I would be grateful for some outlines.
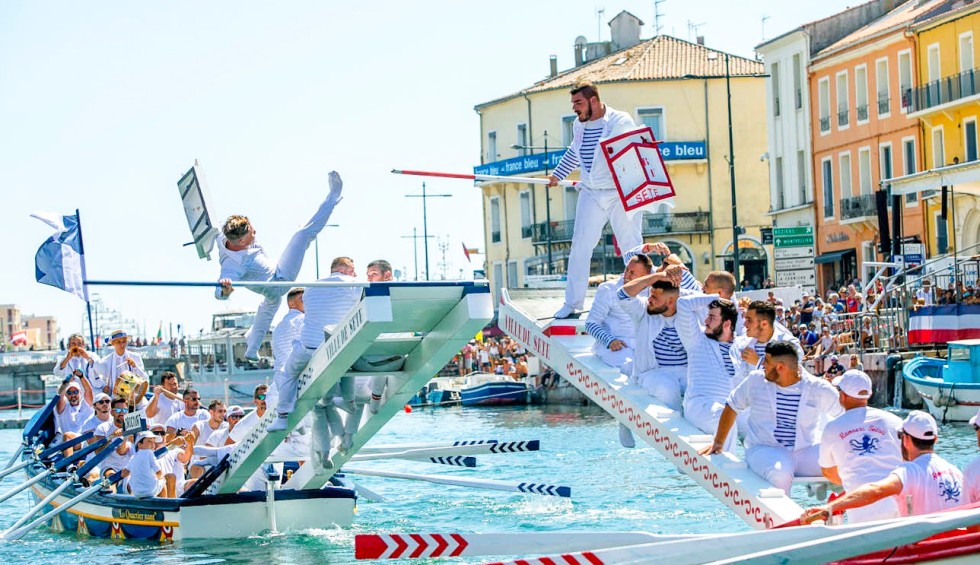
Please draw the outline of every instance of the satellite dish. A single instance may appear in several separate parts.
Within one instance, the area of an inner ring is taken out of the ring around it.
[[[210,259],[210,255],[219,231],[214,227],[209,214],[209,197],[199,164],[196,159],[194,165],[177,183],[185,214],[193,240],[184,246],[194,245],[200,258]]]
[[[399,269],[395,269],[393,272],[394,278],[397,280],[401,280],[402,275],[402,271]]]

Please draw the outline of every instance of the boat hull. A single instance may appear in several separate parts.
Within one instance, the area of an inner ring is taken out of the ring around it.
[[[528,390],[526,384],[522,382],[490,382],[464,389],[460,393],[460,401],[463,406],[491,406],[514,405],[524,405],[528,403]]]
[[[975,415],[980,407],[980,383],[949,382],[942,378],[944,360],[920,357],[908,362],[903,368],[903,376],[918,392],[929,412],[939,421],[952,422],[965,422]]]

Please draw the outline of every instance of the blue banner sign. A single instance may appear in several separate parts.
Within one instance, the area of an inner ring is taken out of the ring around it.
[[[494,162],[474,167],[473,173],[479,175],[510,176],[526,174],[546,170],[553,171],[557,165],[565,151],[563,150],[528,155]],[[702,141],[690,141],[688,142],[662,142],[659,147],[664,161],[693,160],[707,159],[706,143]]]

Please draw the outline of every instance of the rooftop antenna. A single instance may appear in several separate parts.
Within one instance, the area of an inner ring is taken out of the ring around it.
[[[763,43],[766,39],[765,30],[765,24],[768,19],[771,17],[767,15],[763,15],[761,18],[761,23],[762,39]]]
[[[602,28],[602,18],[605,11],[604,7],[596,7],[597,27],[597,42],[601,42]]]
[[[693,35],[695,42],[699,34],[699,28],[705,25],[705,22],[699,23],[694,23],[690,20],[688,20],[688,41],[692,41],[692,37]]]
[[[660,21],[665,14],[660,12],[659,5],[667,1],[665,0],[654,0],[655,17],[653,35],[655,36],[659,35],[662,28]]]

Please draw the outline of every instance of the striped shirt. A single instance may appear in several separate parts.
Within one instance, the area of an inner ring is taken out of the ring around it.
[[[313,350],[325,341],[325,328],[340,323],[358,302],[362,293],[362,289],[355,287],[320,287],[307,289],[304,294],[305,317],[301,334],[301,338],[303,345]],[[332,273],[329,277],[320,280],[327,282],[354,282],[355,278],[339,273]]]
[[[687,353],[681,341],[673,322],[673,318],[664,318],[665,326],[652,343],[658,366],[665,367],[686,366],[688,362]]]
[[[573,149],[567,149],[556,167],[554,174],[556,178],[563,179],[575,169],[580,163],[583,170],[587,172],[591,172],[596,151],[595,151],[604,129],[603,123],[598,121],[596,125],[588,125],[584,128],[580,153],[576,153]]]
[[[272,334],[272,345],[274,361],[276,368],[284,364],[292,350],[292,345],[295,340],[299,339],[303,325],[304,315],[301,311],[294,309],[290,309],[275,328]]]
[[[802,386],[799,382],[791,386],[776,388],[776,426],[774,432],[775,439],[783,446],[790,449],[795,447],[797,417],[802,390]]]
[[[735,371],[735,367],[730,355],[730,350],[733,342],[722,342],[718,342],[720,348],[725,367],[730,377],[734,377]]]

